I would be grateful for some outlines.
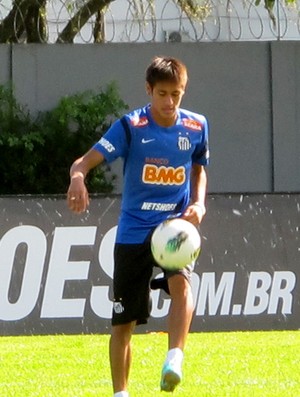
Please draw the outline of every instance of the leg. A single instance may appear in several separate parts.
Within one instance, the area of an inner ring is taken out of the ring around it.
[[[181,368],[183,357],[183,353],[192,318],[193,310],[193,303],[191,287],[187,279],[181,274],[176,274],[168,279],[168,283],[171,299],[171,304],[168,321],[169,343],[169,349],[166,360],[163,366],[161,384],[161,390],[169,392],[173,392],[175,388],[181,380],[182,376]]]
[[[131,337],[135,326],[141,324],[146,323],[149,316],[149,281],[152,274],[152,257],[149,243],[145,244],[116,244],[114,254],[115,265],[114,270],[113,290],[114,294],[114,301],[112,317],[112,332],[110,340],[110,360],[112,380],[114,393],[125,392],[119,395],[126,395],[131,361]]]
[[[131,337],[133,330],[135,326],[135,322],[125,324],[112,326],[112,332],[110,340],[110,361],[111,371],[113,386],[114,393],[121,391],[126,391],[128,382],[129,373],[131,361]]]
[[[184,349],[192,318],[193,312],[193,298],[190,284],[184,276],[178,274],[169,278],[168,281],[171,299],[171,303],[168,321],[169,343],[169,349],[177,348]]]

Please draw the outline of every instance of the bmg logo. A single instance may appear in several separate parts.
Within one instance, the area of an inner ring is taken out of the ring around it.
[[[186,179],[185,168],[182,166],[176,168],[172,167],[168,167],[162,166],[158,167],[152,164],[145,164],[143,170],[143,174],[142,178],[143,182],[148,184],[167,185],[182,185]]]

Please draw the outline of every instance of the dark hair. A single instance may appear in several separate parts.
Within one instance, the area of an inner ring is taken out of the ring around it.
[[[158,56],[153,59],[151,63],[148,67],[146,71],[146,80],[151,87],[153,88],[156,83],[160,81],[173,81],[177,83],[181,82],[185,85],[187,81],[187,68],[182,62],[175,58],[171,57],[162,57]]]

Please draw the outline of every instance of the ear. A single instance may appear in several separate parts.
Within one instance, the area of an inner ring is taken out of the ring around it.
[[[146,82],[145,86],[146,92],[148,95],[152,95],[152,88],[148,82]]]

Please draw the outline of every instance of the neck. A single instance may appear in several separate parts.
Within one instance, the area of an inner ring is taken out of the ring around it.
[[[151,115],[156,124],[162,127],[170,127],[176,124],[177,117],[177,113],[173,116],[167,117],[163,117],[157,112],[156,112],[154,108],[150,107],[150,109]]]

